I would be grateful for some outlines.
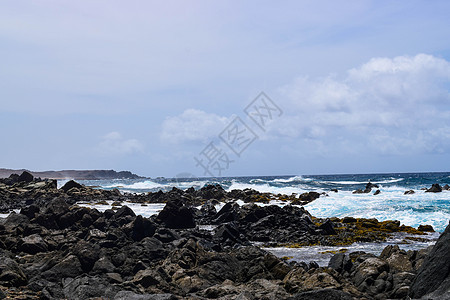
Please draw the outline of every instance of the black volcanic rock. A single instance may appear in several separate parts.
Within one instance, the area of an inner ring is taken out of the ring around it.
[[[425,192],[434,192],[432,193],[442,192],[442,187],[438,184],[432,184],[432,187],[426,190]]]
[[[423,297],[423,296],[431,294],[429,299],[449,299],[450,295],[450,226],[449,224],[432,249],[429,255],[425,259],[411,285],[409,296],[414,299]]]
[[[32,174],[26,171],[25,171],[18,177],[17,181],[20,182],[32,182],[34,178]]]
[[[309,192],[303,193],[300,195],[299,195],[298,199],[295,200],[291,203],[294,204],[301,204],[303,205],[313,201],[319,198],[320,196],[321,195],[317,192],[311,191]]]
[[[378,188],[380,187],[376,184],[374,184],[369,181],[366,185],[365,189],[367,190],[370,189],[374,188]]]
[[[206,185],[196,192],[196,195],[204,199],[208,200],[213,199],[220,200],[224,198],[226,194],[226,192],[221,185],[217,184],[215,185]]]
[[[69,181],[62,186],[61,189],[62,190],[65,192],[66,192],[73,188],[77,188],[79,189],[83,188],[83,186],[75,181],[73,180],[71,180]]]
[[[342,291],[329,288],[325,288],[327,289],[321,289],[305,292],[304,292],[297,294],[293,297],[289,298],[289,300],[350,300],[354,299],[351,295],[347,293]]]
[[[186,228],[192,228],[196,226],[193,214],[191,210],[186,206],[185,206],[181,200],[175,201],[177,200],[173,200],[166,203],[166,205],[161,212],[157,216],[156,220],[163,223],[169,228],[179,228],[177,229]]]

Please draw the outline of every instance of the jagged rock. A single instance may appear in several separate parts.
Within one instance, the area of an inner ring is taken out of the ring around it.
[[[434,192],[432,193],[442,192],[442,187],[438,184],[432,184],[432,187],[426,190],[425,192]]]
[[[82,189],[83,187],[82,185],[73,180],[71,180],[69,181],[61,187],[61,191],[62,190],[67,193],[69,190],[73,188]]]
[[[203,187],[199,190],[196,193],[196,195],[202,197],[200,198],[208,200],[213,199],[215,199],[220,200],[224,198],[225,198],[226,192],[221,185],[217,184],[215,185],[211,185],[211,184]]]
[[[61,198],[56,198],[50,202],[44,207],[43,212],[44,214],[53,215],[56,217],[59,217],[63,215],[68,212],[69,212],[69,205]]]
[[[446,184],[441,188],[444,190],[450,190],[450,186],[447,184]]]
[[[92,270],[93,273],[96,274],[112,273],[114,271],[115,267],[110,260],[106,257],[103,257],[98,260],[95,263]]]
[[[220,225],[216,230],[213,238],[217,240],[219,244],[224,245],[230,245],[239,244],[243,245],[245,244],[249,244],[249,242],[244,238],[246,237],[242,236],[235,225],[231,223],[227,223],[227,224]]]
[[[326,222],[319,226],[319,229],[321,229],[325,235],[336,235],[337,233],[334,229],[333,223],[329,220],[326,221]]]
[[[22,269],[15,261],[10,258],[0,255],[0,285],[11,287],[16,287],[24,285],[27,283],[27,279]]]
[[[342,223],[346,223],[344,224],[351,223],[356,223],[357,221],[357,219],[353,217],[345,217],[342,219]]]
[[[409,296],[414,299],[419,298],[434,292],[434,296],[438,298],[446,293],[450,290],[450,225],[448,225],[434,246],[429,254],[425,259],[418,271],[417,275],[411,284]]]
[[[390,255],[386,260],[389,265],[391,271],[400,272],[412,272],[413,270],[412,262],[409,259],[405,251],[400,251]]]
[[[368,190],[366,189],[378,188],[380,187],[376,184],[374,184],[369,181],[366,185],[365,189]]]
[[[47,244],[42,238],[39,234],[32,234],[21,239],[21,244],[19,248],[20,251],[31,254],[35,254],[41,252],[45,252],[49,249]]]
[[[127,224],[131,222],[135,219],[136,216],[132,209],[127,206],[124,205],[114,213],[110,220],[112,222],[116,223],[121,226]]]
[[[435,232],[433,226],[431,225],[419,225],[418,230],[424,232]]]
[[[324,289],[320,289],[306,292],[303,292],[298,294],[288,299],[297,300],[350,300],[354,298],[349,294],[345,292],[339,290],[328,288]]]
[[[55,265],[50,269],[42,273],[43,277],[49,280],[56,281],[69,277],[73,278],[83,273],[79,259],[74,255],[69,255],[64,258]]]
[[[179,300],[182,299],[172,294],[137,294],[131,291],[120,291],[114,296],[113,300]]]
[[[30,219],[33,219],[38,212],[39,214],[40,208],[36,205],[32,204],[32,205],[25,207],[20,210],[20,214],[22,214],[26,216]]]
[[[145,288],[156,285],[160,284],[165,281],[158,273],[156,270],[152,269],[144,269],[146,270],[141,270],[137,272],[133,279],[133,282],[140,285]]]
[[[381,191],[379,189],[375,191],[373,195],[377,195],[380,194]]]
[[[26,171],[25,171],[17,178],[17,182],[32,182],[34,179],[33,175],[30,173]]]
[[[188,207],[184,206],[181,201],[169,201],[161,212],[158,214],[157,219],[158,221],[163,223],[169,228],[179,228],[177,229],[186,228],[192,228],[196,226],[193,215],[192,211]]]
[[[297,200],[292,201],[292,204],[303,204],[311,202],[319,198],[320,197],[320,193],[312,191],[310,192],[300,194]]]
[[[148,219],[143,217],[139,214],[132,223],[131,226],[131,236],[135,241],[139,241],[146,237],[152,237],[156,230],[156,226],[153,222]]]
[[[7,185],[12,185],[18,182],[19,175],[17,174],[11,174],[8,178],[2,179],[2,182],[6,184]]]
[[[238,219],[238,212],[240,208],[238,204],[230,202],[228,202],[220,209],[214,217],[213,224],[218,224],[235,221]]]
[[[116,295],[119,289],[115,286],[109,284],[105,279],[98,277],[88,276],[84,276],[73,279],[73,278],[64,279],[63,284],[63,290],[64,294],[67,299],[84,299],[103,298],[110,299]]]
[[[84,272],[89,272],[93,267],[95,263],[99,258],[99,253],[100,247],[97,245],[92,245],[92,244],[82,240],[83,241],[80,241],[73,247],[72,252],[79,260],[81,267],[82,268]]]
[[[404,192],[404,195],[414,194],[416,192],[413,190],[408,190]]]
[[[9,232],[11,232],[25,225],[30,224],[30,220],[24,215],[13,212],[6,218],[3,224],[5,230]]]
[[[335,270],[339,273],[346,271],[349,273],[353,265],[351,259],[343,253],[336,253],[330,260],[327,267]]]
[[[355,270],[354,280],[356,286],[360,286],[364,283],[371,285],[374,281],[381,273],[385,271],[389,271],[389,267],[388,263],[380,259],[375,257],[370,257],[372,258],[368,258],[358,265]]]

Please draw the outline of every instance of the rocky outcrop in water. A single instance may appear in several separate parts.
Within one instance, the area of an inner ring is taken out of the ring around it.
[[[435,193],[442,192],[442,187],[438,184],[432,184],[432,188],[431,186],[428,190],[427,188],[425,192],[430,192]]]

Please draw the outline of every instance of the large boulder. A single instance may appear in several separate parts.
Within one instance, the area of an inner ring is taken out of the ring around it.
[[[25,171],[18,177],[17,181],[20,182],[32,182],[34,178],[32,174],[26,171]]]
[[[410,291],[409,296],[414,299],[416,298],[420,298],[432,292],[435,299],[443,299],[443,297],[448,297],[444,299],[450,299],[450,226],[449,224],[438,240],[428,256],[426,257],[410,287]]]
[[[131,231],[130,235],[135,241],[139,241],[146,237],[152,237],[156,230],[156,224],[155,224],[147,218],[145,218],[140,215],[138,215],[132,223],[131,227]]]
[[[12,259],[1,254],[0,255],[0,285],[6,286],[10,286],[16,287],[24,285],[27,283],[27,278],[20,266]]]
[[[442,192],[442,187],[438,184],[432,184],[432,187],[426,190],[425,192],[434,192],[432,193]]]
[[[196,226],[194,219],[193,213],[188,207],[184,206],[181,200],[170,200],[166,205],[163,210],[159,213],[157,217],[157,221],[164,223],[168,228],[177,229],[188,228],[192,228]]]
[[[20,251],[31,254],[35,254],[39,252],[45,252],[49,249],[47,244],[42,238],[39,234],[32,234],[21,239],[21,245],[19,248]]]
[[[217,184],[215,185],[207,185],[198,190],[196,194],[202,198],[203,199],[208,199],[206,200],[215,199],[219,200],[225,197],[226,193],[226,192],[221,185]]]
[[[82,189],[83,187],[82,185],[78,183],[73,180],[71,180],[69,181],[60,188],[65,192],[66,192],[73,188],[75,188]]]
[[[321,195],[317,192],[311,191],[309,192],[303,193],[300,195],[299,196],[298,200],[308,203],[313,201],[319,198],[320,196]],[[297,203],[292,203],[295,204]]]
[[[66,299],[111,299],[118,293],[118,288],[113,285],[111,285],[104,279],[99,277],[89,276],[84,276],[73,279],[69,278],[63,281],[63,291]]]

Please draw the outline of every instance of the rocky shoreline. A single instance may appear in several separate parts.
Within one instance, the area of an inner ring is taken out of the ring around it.
[[[254,242],[275,246],[348,245],[354,242],[383,241],[395,232],[422,234],[433,229],[426,225],[417,229],[402,225],[397,221],[379,222],[375,219],[336,218],[324,219],[313,218],[303,207],[293,205],[277,206],[273,205],[259,206],[258,202],[266,203],[272,200],[293,201],[308,201],[318,195],[307,193],[293,200],[284,195],[274,195],[248,190],[227,192],[217,185],[207,186],[199,190],[190,189],[183,191],[175,188],[170,191],[144,194],[123,194],[116,190],[109,191],[88,188],[71,180],[58,190],[55,180],[36,180],[31,174],[24,173],[10,181],[3,179],[0,184],[0,208],[5,212],[19,208],[21,213],[12,213],[6,218],[0,220],[0,299],[7,297],[22,299],[181,299],[404,299],[408,298],[445,299],[450,298],[450,227],[448,227],[434,246],[426,249],[405,251],[396,246],[387,246],[379,256],[362,252],[338,253],[333,256],[327,267],[281,259],[255,246]],[[165,207],[159,214],[146,218],[135,214],[124,202],[145,203],[165,203]],[[115,201],[118,205],[103,212],[76,205],[81,201],[96,203]],[[215,205],[220,201],[227,202],[218,212]],[[213,225],[211,230],[204,230],[202,225]],[[240,200],[248,204],[240,206],[234,200]]]

